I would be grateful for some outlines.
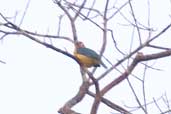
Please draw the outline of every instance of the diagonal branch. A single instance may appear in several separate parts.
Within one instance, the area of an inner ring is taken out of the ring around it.
[[[80,13],[84,6],[87,0],[84,0],[82,4],[79,8],[78,12],[76,14],[73,19],[75,21],[80,14]]]
[[[24,20],[24,18],[28,10],[31,0],[28,0],[23,14],[21,20],[19,24],[20,27],[23,22]]]
[[[0,59],[0,63],[6,64],[6,62],[5,62],[1,60]]]
[[[71,24],[72,32],[74,41],[78,41],[76,40],[78,39],[76,30],[75,21],[74,19],[70,14],[65,8],[66,7],[62,6],[63,5],[59,2],[61,1],[56,2],[56,3],[65,13],[69,19]]]
[[[129,58],[136,53],[142,49],[146,46],[147,46],[154,40],[158,38],[164,33],[171,27],[171,23],[168,25],[163,29],[156,35],[150,39],[145,42],[134,50],[128,55],[124,57],[124,58],[120,60],[114,65],[102,74],[101,75],[98,79],[97,77],[97,80],[101,80],[103,78],[114,69],[119,65],[125,61],[125,60]]]
[[[74,60],[80,65],[80,62],[71,54],[67,52],[55,47],[55,46],[52,45],[42,41],[32,36],[33,35],[40,36],[44,37],[43,36],[39,34],[35,34],[31,32],[27,31],[26,31],[22,29],[16,25],[9,21],[0,13],[0,15],[7,23],[3,25],[6,27],[14,30],[17,32],[8,32],[0,30],[0,32],[1,32],[5,34],[9,34],[22,35],[36,42],[49,48],[53,50],[63,54],[73,59]],[[63,38],[65,39],[70,40],[66,37]]]
[[[141,37],[140,30],[138,26],[136,17],[135,16],[133,8],[131,2],[131,0],[129,0],[129,4],[133,18],[135,23],[138,34],[140,45],[142,44]]]
[[[130,112],[118,105],[114,103],[113,103],[109,100],[103,97],[102,97],[101,101],[108,106],[113,109],[121,113],[126,114],[132,114]],[[90,91],[88,91],[87,94],[95,98],[97,96],[95,94]]]
[[[78,114],[78,113],[72,110],[71,109],[71,108],[82,100],[85,96],[89,88],[89,82],[87,81],[86,83],[84,80],[77,94],[75,95],[77,96],[75,96],[71,99],[61,108],[60,108],[58,112],[62,114]]]
[[[144,112],[146,114],[147,114],[147,110],[143,107],[137,95],[136,96],[136,92],[135,92],[133,87],[131,83],[127,77],[127,79],[128,83],[134,95],[137,102],[139,106]],[[147,105],[145,104],[144,104],[145,106]]]
[[[127,78],[132,71],[133,71],[137,64],[143,61],[145,61],[157,59],[169,56],[171,55],[171,50],[166,50],[168,51],[165,51],[157,53],[146,55],[141,54],[143,53],[138,53],[135,58],[131,64],[124,73],[110,83],[101,90],[101,95],[104,95],[106,93],[112,88],[120,83]]]
[[[71,54],[67,52],[55,47],[52,45],[45,42],[41,42],[43,41],[37,39],[30,35],[24,32],[22,32],[22,35],[25,36],[30,39],[36,42],[49,48],[63,54],[71,58],[76,61],[79,65],[81,65],[79,61]]]

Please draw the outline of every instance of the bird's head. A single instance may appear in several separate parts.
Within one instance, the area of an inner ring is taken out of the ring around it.
[[[81,48],[85,47],[83,43],[84,42],[77,41],[75,44],[76,49],[77,48]]]

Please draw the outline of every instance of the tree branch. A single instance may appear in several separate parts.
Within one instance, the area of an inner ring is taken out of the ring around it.
[[[104,24],[103,25],[104,29],[103,27],[103,42],[100,53],[100,56],[102,56],[105,50],[106,45],[107,41],[107,23],[108,19],[107,18],[107,14],[108,8],[109,0],[107,0],[105,6],[104,14],[103,19],[104,23],[103,21]],[[97,91],[96,96],[94,100],[93,105],[91,109],[91,114],[96,114],[101,101],[101,97],[102,97],[100,92],[98,92]]]
[[[118,105],[114,103],[113,103],[107,99],[103,97],[102,97],[101,101],[108,106],[113,109],[121,113],[126,114],[132,114],[130,112]],[[87,94],[95,98],[97,96],[95,94],[90,91],[88,91]]]
[[[82,100],[86,94],[89,88],[89,82],[87,81],[86,83],[84,80],[78,92],[75,97],[74,97],[67,102],[62,108],[60,108],[58,112],[62,114],[79,114],[75,112],[76,111],[71,110],[71,108]]]
[[[62,6],[63,5],[59,2],[61,1],[56,2],[56,3],[65,13],[68,17],[70,21],[73,35],[74,42],[76,42],[78,39],[75,25],[75,19],[77,18],[74,19],[65,8],[66,7]],[[84,5],[84,4],[83,3],[83,5]],[[77,16],[76,15],[76,17],[77,17]]]
[[[131,0],[129,0],[129,4],[133,18],[135,23],[138,34],[140,45],[142,44],[141,37],[140,30],[138,26],[136,17],[135,16],[133,8],[131,2]]]
[[[6,64],[6,62],[5,62],[1,60],[0,59],[0,63]]]
[[[120,60],[114,65],[102,74],[101,75],[98,79],[97,77],[97,80],[101,80],[103,78],[114,69],[123,62],[127,59],[129,58],[136,53],[142,49],[146,46],[147,46],[154,40],[158,38],[160,37],[158,36],[160,36],[164,33],[171,27],[171,23],[168,25],[163,29],[156,35],[150,39],[148,40],[138,47],[133,51],[122,59]]]
[[[101,91],[101,95],[103,95],[107,92],[112,88],[123,81],[124,80],[125,80],[134,69],[139,62],[151,60],[157,59],[169,56],[171,55],[171,50],[166,50],[168,51],[165,51],[157,53],[146,55],[141,54],[143,53],[138,53],[135,58],[131,64],[124,73],[114,80],[109,84],[102,89]]]

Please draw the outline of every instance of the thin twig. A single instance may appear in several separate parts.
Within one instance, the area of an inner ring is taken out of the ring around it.
[[[146,55],[141,54],[137,54],[135,58],[131,64],[132,65],[128,66],[127,70],[121,75],[106,86],[101,90],[101,92],[102,96],[112,88],[127,78],[132,71],[133,71],[137,64],[143,61],[147,61],[161,58],[166,57],[171,55],[171,50],[166,50],[168,51],[165,51],[157,53]]]
[[[148,28],[150,28],[151,27],[150,22],[150,16],[151,18],[150,14],[151,10],[150,9],[150,0],[147,1],[148,3],[147,2],[148,6]],[[151,37],[151,30],[149,30],[148,39],[152,38]]]
[[[163,29],[156,35],[150,39],[148,40],[138,47],[128,55],[127,55],[123,58],[120,60],[110,68],[102,74],[101,74],[100,78],[99,76],[97,80],[101,80],[103,78],[114,69],[123,62],[127,59],[131,57],[133,55],[138,52],[146,46],[151,42],[156,39],[160,37],[158,36],[160,36],[164,33],[171,27],[171,23]]]
[[[19,28],[23,22],[25,16],[29,7],[30,3],[31,0],[28,0],[23,14],[19,24]]]
[[[113,109],[121,113],[126,114],[131,114],[131,113],[122,107],[114,103],[113,103],[109,100],[103,97],[102,97],[101,101],[108,106]],[[88,91],[87,94],[95,98],[97,96],[95,94],[90,91]]]
[[[96,0],[93,0],[93,2],[91,6],[90,5],[90,9],[87,14],[86,17],[90,17],[89,16],[96,2]]]
[[[163,97],[162,98],[164,102],[168,109],[169,110],[171,110],[169,101],[166,93],[165,93]],[[170,114],[170,113],[169,112],[169,114]]]
[[[6,64],[6,62],[5,62],[1,60],[0,59],[0,63]]]
[[[171,48],[169,48],[158,46],[149,44],[149,45],[146,46],[158,49],[166,50],[170,50]]]
[[[80,16],[84,17],[85,19],[89,21],[93,24],[95,25],[102,30],[104,29],[101,27],[101,26],[91,19],[87,17],[82,13],[80,11]],[[71,7],[72,10],[76,12],[79,12],[73,7]]]
[[[147,112],[143,106],[142,105],[133,87],[131,83],[127,77],[127,81],[129,85],[129,86],[131,89],[137,102],[139,106],[144,112],[146,114],[147,114]]]
[[[124,105],[125,107],[133,109],[130,111],[132,112],[138,110],[142,107],[138,106],[134,106],[130,107],[131,106]],[[151,101],[146,104],[146,105],[150,105],[154,104],[154,101]],[[162,96],[158,98],[157,97],[156,101],[160,101],[162,98]],[[142,106],[144,106],[143,104]]]
[[[124,52],[123,52],[118,48],[117,43],[115,40],[113,30],[109,29],[107,30],[111,33],[111,37],[113,41],[113,43],[117,51],[123,55],[125,55]]]
[[[117,11],[112,14],[108,19],[110,20],[111,19],[119,12],[130,2],[129,1],[125,2],[122,6],[121,4],[121,7],[117,8]],[[133,0],[131,0],[131,1],[132,1]]]
[[[75,21],[74,19],[70,14],[65,8],[66,7],[62,6],[63,5],[59,2],[56,2],[56,3],[65,13],[69,19],[71,24],[72,32],[74,41],[75,43],[78,39],[76,30]]]
[[[146,111],[146,113],[148,113],[147,108],[146,96],[145,85],[145,79],[148,66],[147,68],[146,64],[144,69],[143,76],[143,80],[142,78],[143,82],[142,80],[142,86],[143,96],[144,104],[144,108]]]
[[[154,97],[153,100],[157,108],[160,112],[161,114],[163,112],[156,101]]]
[[[60,34],[61,26],[62,19],[64,16],[65,15],[60,15],[59,18],[58,27],[57,32],[57,36],[61,35]]]
[[[129,4],[132,14],[136,27],[138,34],[140,45],[142,44],[140,31],[138,26],[136,17],[135,16],[133,8],[131,2],[131,0],[129,0]]]
[[[84,6],[87,0],[84,0],[82,4],[79,8],[78,12],[76,14],[73,19],[74,22],[80,14],[80,13]]]

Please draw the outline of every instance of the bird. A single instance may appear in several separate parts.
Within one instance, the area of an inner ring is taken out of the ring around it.
[[[82,66],[86,68],[95,67],[100,67],[101,64],[104,68],[108,69],[107,68],[107,67],[101,60],[101,58],[99,54],[98,54],[93,50],[85,47],[85,44],[84,46],[83,42],[78,41],[75,43],[75,47],[74,54],[75,58],[79,61]]]

